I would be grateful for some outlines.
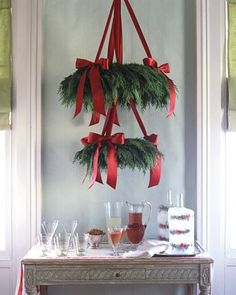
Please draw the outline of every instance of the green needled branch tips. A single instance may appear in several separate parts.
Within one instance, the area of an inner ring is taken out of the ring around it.
[[[144,139],[136,138],[125,138],[125,144],[115,144],[116,150],[118,167],[122,169],[127,167],[133,170],[136,168],[144,173],[149,170],[153,168],[158,155],[163,157],[154,144]],[[95,152],[97,148],[97,144],[90,143],[83,149],[75,154],[74,161],[78,161],[82,166],[87,166],[87,170],[89,174],[92,174],[93,168],[93,161]],[[99,168],[106,171],[107,167],[107,145],[105,144],[100,148],[99,155]]]
[[[112,63],[109,68],[109,70],[101,70],[100,75],[103,89],[106,108],[111,107],[113,103],[117,102],[120,107],[124,109],[126,108],[130,109],[129,100],[131,97],[137,107],[138,105],[143,110],[150,106],[154,106],[157,109],[167,108],[170,92],[169,86],[167,78],[160,70],[151,68],[140,64],[130,63],[132,64],[126,64]],[[69,107],[75,104],[78,85],[81,77],[84,71],[84,69],[77,70],[71,75],[65,78],[60,84],[59,89],[60,99],[62,104]],[[85,83],[83,105],[84,110],[92,112],[94,110],[91,90],[89,78],[87,77]]]

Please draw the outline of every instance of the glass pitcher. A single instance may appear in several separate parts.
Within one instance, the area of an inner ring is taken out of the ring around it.
[[[151,215],[152,209],[151,203],[147,202],[142,202],[134,204],[127,201],[126,200],[127,207],[128,205],[129,219],[128,217],[129,222],[127,228],[127,235],[130,242],[134,244],[137,244],[141,242],[143,238],[147,224],[149,221]],[[143,222],[143,215],[145,208],[148,208],[148,212],[147,217],[145,222]]]

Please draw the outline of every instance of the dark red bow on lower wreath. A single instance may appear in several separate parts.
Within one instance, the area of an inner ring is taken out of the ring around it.
[[[170,93],[170,103],[169,110],[167,116],[168,117],[174,114],[176,99],[176,89],[174,83],[166,74],[170,72],[169,64],[167,63],[160,66],[158,66],[158,64],[153,58],[147,57],[148,58],[144,58],[143,61],[144,65],[147,66],[151,67],[151,68],[160,70],[166,77],[169,85]]]
[[[97,147],[94,155],[93,162],[93,170],[89,188],[93,186],[96,180],[102,183],[101,177],[98,160],[99,160],[99,152],[101,148],[103,143],[107,143],[107,184],[111,186],[111,187],[115,189],[116,188],[117,178],[118,163],[117,162],[116,149],[115,144],[124,144],[125,140],[124,133],[117,133],[111,136],[104,136],[96,133],[90,132],[88,136],[88,137],[83,138],[81,141],[84,146],[86,146],[90,143],[97,144]]]
[[[86,81],[87,74],[89,71],[89,76],[92,94],[93,99],[94,111],[100,114],[106,115],[105,114],[105,112],[104,97],[100,74],[100,70],[108,70],[109,68],[109,60],[105,58],[101,58],[96,61],[97,62],[92,62],[88,60],[77,58],[76,63],[76,68],[79,69],[84,69],[84,72],[81,77],[79,83],[77,90],[76,101],[76,106],[74,116],[75,117],[81,112],[83,101],[85,81]]]
[[[159,184],[161,175],[162,162],[162,158],[158,153],[154,166],[151,170],[150,173],[149,188],[155,186]],[[145,136],[144,135],[144,139],[152,143],[157,147],[158,143],[158,135],[154,134],[149,135]]]

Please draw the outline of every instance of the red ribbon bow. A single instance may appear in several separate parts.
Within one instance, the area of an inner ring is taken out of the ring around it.
[[[117,178],[118,162],[117,164],[116,149],[115,144],[124,144],[125,140],[124,133],[117,133],[111,136],[104,136],[96,133],[90,132],[88,136],[88,137],[83,138],[81,141],[84,146],[86,146],[90,143],[97,144],[97,148],[94,155],[93,162],[93,170],[91,179],[89,188],[90,187],[94,185],[95,181],[102,183],[101,175],[98,162],[99,158],[99,152],[104,142],[105,143],[107,144],[107,184],[111,186],[111,187],[115,189],[116,188]]]
[[[153,58],[147,57],[148,58],[144,58],[143,61],[144,65],[147,66],[151,67],[151,68],[160,70],[166,77],[169,85],[170,93],[170,103],[169,110],[167,116],[168,117],[174,114],[176,99],[176,89],[174,83],[166,74],[170,72],[169,64],[167,63],[160,66],[158,66],[158,64]]]
[[[76,61],[76,68],[79,69],[83,69],[85,70],[81,77],[77,90],[76,102],[76,106],[74,116],[75,117],[81,112],[83,101],[85,81],[86,81],[87,73],[89,70],[89,76],[91,88],[93,99],[94,111],[100,114],[106,115],[105,114],[105,112],[104,97],[100,74],[100,70],[108,70],[109,68],[109,60],[104,58],[99,58],[96,62],[92,62],[88,60],[78,58]]]
[[[154,166],[151,170],[150,173],[149,188],[155,186],[159,184],[161,175],[162,159],[162,158],[158,153]],[[157,148],[159,136],[155,134],[151,134],[151,135],[144,136],[144,139],[154,144],[156,147]]]

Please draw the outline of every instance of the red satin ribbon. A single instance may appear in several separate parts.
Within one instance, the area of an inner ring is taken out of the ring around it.
[[[149,186],[148,186],[149,188],[155,186],[159,184],[161,175],[162,162],[162,158],[158,153],[158,155],[153,168],[150,171],[150,175]],[[152,134],[148,136],[144,136],[144,139],[154,144],[156,147],[157,148],[159,136],[155,134]]]
[[[94,113],[92,114],[89,126],[95,125],[95,124],[99,123],[100,119],[100,114],[96,112],[92,112]],[[115,114],[114,123],[115,124],[118,126],[120,126],[119,120],[118,117],[117,110],[115,110]]]
[[[167,114],[167,117],[172,116],[170,115],[174,114],[176,99],[176,89],[174,83],[166,74],[170,72],[169,64],[167,63],[160,66],[158,66],[157,62],[152,58],[148,57],[146,58],[144,58],[143,61],[144,65],[147,66],[151,67],[151,68],[160,70],[166,77],[169,85],[170,93],[170,101],[169,110]]]
[[[84,92],[84,88],[87,75],[87,74],[89,70],[89,76],[93,100],[94,109],[97,113],[105,115],[105,112],[104,97],[100,74],[100,70],[108,70],[109,68],[109,60],[107,59],[102,58],[98,59],[95,63],[84,59],[79,59],[79,57],[76,61],[76,68],[79,69],[84,69],[84,73],[83,73],[78,86],[77,90],[76,103],[76,107],[75,111],[74,116],[75,117],[81,112],[82,108]]]
[[[132,99],[130,99],[129,102],[132,110],[134,114],[142,132],[144,136],[144,139],[154,144],[156,147],[157,149],[158,139],[158,135],[154,134],[148,135],[146,129],[140,116],[134,103]],[[152,187],[158,185],[160,181],[161,174],[162,160],[161,156],[158,155],[153,168],[151,169],[150,173],[149,186],[147,187]]]
[[[90,143],[97,144],[97,148],[94,155],[93,162],[93,170],[89,188],[90,187],[94,186],[95,181],[102,183],[98,160],[99,160],[99,152],[101,148],[103,143],[107,143],[107,184],[111,186],[111,187],[115,189],[116,188],[117,180],[117,171],[118,166],[116,154],[116,149],[115,144],[124,144],[125,142],[124,133],[117,133],[111,136],[104,136],[96,133],[90,132],[88,136],[88,137],[83,138],[81,141],[84,146],[86,146]]]

